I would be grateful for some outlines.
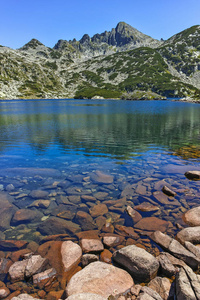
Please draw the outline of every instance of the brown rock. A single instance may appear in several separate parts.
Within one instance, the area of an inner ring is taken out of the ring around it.
[[[48,197],[49,193],[47,191],[39,190],[32,190],[30,194],[28,195],[31,197],[35,199],[44,199]]]
[[[104,247],[102,243],[99,239],[82,239],[80,244],[83,251],[83,252],[88,253],[96,253],[100,252],[104,250]]]
[[[103,232],[112,233],[114,232],[114,227],[111,223],[106,221],[107,222],[103,225],[102,230]]]
[[[106,205],[104,204],[100,204],[96,205],[91,208],[90,209],[90,213],[92,217],[95,217],[106,214],[108,211],[108,209]]]
[[[79,195],[71,195],[67,198],[69,198],[69,201],[75,204],[82,202],[81,201],[81,199]]]
[[[28,242],[20,240],[1,240],[0,243],[0,250],[5,251],[15,251],[26,247],[28,243]]]
[[[65,290],[61,290],[59,291],[50,291],[47,296],[46,299],[47,300],[58,300],[62,298],[64,291]]]
[[[37,274],[33,276],[33,284],[39,286],[37,287],[42,287],[50,280],[54,279],[56,275],[56,270],[53,268],[46,270],[43,272]]]
[[[145,202],[141,203],[141,204],[134,207],[137,211],[138,210],[145,212],[156,211],[160,209],[159,207],[151,204],[152,203],[146,202]]]
[[[100,216],[96,218],[95,221],[97,226],[100,231],[102,228],[106,223],[106,218],[104,216]]]
[[[125,271],[121,269],[115,267],[109,264],[106,264],[102,262],[94,262],[85,267],[84,269],[74,275],[71,279],[67,286],[66,291],[68,296],[80,293],[92,293],[100,295],[107,298],[111,295],[117,296],[130,290],[130,289],[134,283],[130,275]]]
[[[173,205],[178,206],[180,205],[178,201],[173,199],[173,202],[171,198],[170,200],[165,194],[162,193],[164,192],[158,191],[157,191],[153,193],[153,195],[156,199],[159,202],[165,205]]]
[[[24,249],[22,249],[17,251],[11,252],[9,256],[12,261],[15,262],[19,260],[21,257],[22,259],[24,255],[32,252],[31,251],[31,250],[26,248]]]
[[[168,276],[166,277],[171,277],[175,275],[178,270],[179,269],[175,267],[171,262],[167,256],[163,253],[161,253],[157,258],[160,264],[161,270],[163,275]]]
[[[98,170],[97,171],[91,174],[91,179],[95,182],[100,183],[109,184],[113,183],[113,176],[106,174]]]
[[[73,233],[73,234],[81,230],[79,225],[74,223],[70,221],[65,220],[60,218],[54,217],[50,217],[50,218],[43,222],[39,225],[38,230],[41,234],[47,235],[58,234],[69,233]]]
[[[146,195],[147,191],[146,192],[146,187],[140,184],[139,184],[136,189],[136,193],[142,195]]]
[[[196,207],[187,211],[182,217],[183,221],[190,226],[200,226],[200,206],[198,207]]]
[[[91,202],[96,201],[96,198],[92,196],[88,195],[81,195],[81,199],[86,202]]]
[[[8,271],[12,264],[13,264],[11,260],[5,258],[1,258],[0,261],[0,280],[3,281],[4,281],[7,275]]]
[[[66,211],[59,212],[56,216],[64,219],[71,220],[74,218],[75,214],[75,212],[68,210],[64,210]]]
[[[95,198],[99,200],[104,200],[108,195],[108,193],[106,192],[96,192],[94,195]]]
[[[90,230],[95,228],[94,222],[91,216],[87,213],[83,211],[78,211],[76,215],[76,218],[79,224],[80,224],[82,229],[85,230]]]
[[[79,239],[99,239],[99,231],[97,230],[90,230],[88,231],[83,231],[76,234]]]
[[[64,271],[66,272],[73,268],[75,266],[77,266],[80,261],[82,255],[82,251],[81,247],[77,244],[71,241],[66,241],[62,243],[61,250],[62,261],[64,266]]]
[[[34,207],[41,208],[45,209],[49,207],[50,203],[51,203],[50,200],[46,200],[40,199],[42,200],[35,200],[31,205],[30,203],[29,207]]]
[[[0,208],[0,230],[4,231],[5,230],[10,228],[10,223],[13,216],[17,209],[14,206],[10,205],[10,207]]]
[[[115,229],[117,233],[124,236],[129,237],[136,239],[140,238],[139,237],[139,236],[134,230],[132,227],[128,227],[120,225],[116,225]]]
[[[160,230],[161,232],[165,232],[167,229],[169,225],[170,224],[166,221],[160,219],[156,217],[147,217],[149,218],[144,218],[139,221],[134,227],[142,230],[153,231]]]
[[[112,253],[107,249],[103,249],[105,250],[101,252],[100,256],[100,260],[103,262],[111,264],[112,260]]]
[[[142,218],[141,214],[136,211],[136,210],[129,206],[127,206],[126,210],[128,214],[132,219],[134,223],[135,223],[139,222]]]
[[[17,224],[33,222],[38,221],[40,221],[43,215],[41,212],[33,210],[27,209],[21,209],[17,211],[16,212],[13,217],[12,222],[13,224],[17,225]]]

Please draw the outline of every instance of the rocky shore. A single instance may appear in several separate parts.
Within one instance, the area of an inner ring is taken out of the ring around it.
[[[162,220],[158,224],[158,219],[148,221],[146,217],[142,219],[140,214],[129,205],[126,209],[128,215],[135,220],[135,227],[117,226],[114,234],[110,224],[102,231],[96,230],[88,230],[92,223],[92,217],[81,210],[77,212],[80,224],[84,227],[85,231],[78,231],[74,227],[74,238],[65,233],[54,234],[55,219],[42,226],[44,231],[48,229],[52,234],[45,237],[39,242],[12,239],[8,240],[0,238],[0,299],[28,299],[40,299],[55,300],[59,299],[102,300],[109,299],[130,300],[134,299],[145,300],[175,299],[180,300],[187,299],[200,299],[200,277],[199,273],[200,259],[200,206],[188,210],[181,215],[183,226],[177,223],[179,230],[175,237],[164,233],[166,229],[166,221]],[[148,241],[154,245],[154,254],[147,251],[145,245],[137,242],[135,229],[140,228],[145,225],[147,221],[150,230],[143,233]],[[189,171],[184,174],[190,180],[200,180],[200,171]],[[108,208],[102,203],[100,208],[93,206],[90,213],[93,217],[98,215],[99,209],[103,212]],[[167,186],[162,186],[162,193],[171,197],[177,194]],[[113,179],[108,175],[97,172],[94,176],[99,177],[108,183]],[[32,191],[32,197],[43,196],[38,194],[46,191]],[[92,201],[92,196],[86,195],[87,200]],[[115,205],[123,200],[119,199]]]

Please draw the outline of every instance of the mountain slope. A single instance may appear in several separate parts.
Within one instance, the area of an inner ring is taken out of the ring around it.
[[[138,31],[134,28],[124,22],[120,22],[117,27],[108,32],[106,31],[101,34],[95,34],[91,39],[88,35],[84,35],[80,41],[58,41],[54,48],[47,47],[37,40],[33,39],[18,50],[14,50],[6,47],[0,47],[0,98],[4,99],[23,98],[60,98],[85,97],[90,98],[96,96],[100,96],[106,98],[120,98],[123,93],[130,93],[136,90],[155,92],[163,96],[172,97],[194,96],[200,98],[200,26],[194,26],[175,35],[166,41],[160,42]]]

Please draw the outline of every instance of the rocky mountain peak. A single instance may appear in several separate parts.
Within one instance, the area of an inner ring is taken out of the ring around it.
[[[32,39],[22,47],[18,50],[29,50],[31,47],[31,49],[35,49],[39,46],[44,46],[44,47],[46,46],[42,44],[39,40],[35,39]]]

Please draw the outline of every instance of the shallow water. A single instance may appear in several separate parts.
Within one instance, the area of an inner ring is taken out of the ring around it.
[[[133,207],[144,202],[157,206],[156,210],[145,212],[138,210],[143,218],[154,217],[167,221],[166,232],[173,235],[176,231],[176,222],[182,223],[181,217],[184,211],[199,204],[199,182],[186,179],[184,175],[185,171],[199,168],[200,140],[200,106],[196,104],[167,101],[132,101],[98,100],[35,100],[30,101],[0,101],[0,197],[9,197],[8,201],[13,204],[5,211],[8,215],[9,224],[4,224],[3,217],[0,225],[1,237],[8,239],[12,238],[34,240],[38,242],[51,233],[41,229],[41,224],[45,222],[54,216],[66,221],[78,225],[76,229],[72,231],[66,228],[60,231],[56,229],[52,234],[68,233],[70,237],[80,230],[93,229],[99,229],[105,232],[107,224],[117,233],[121,232],[119,226],[134,226],[133,222],[124,209],[129,205]],[[77,217],[77,211],[84,211],[93,217],[93,223],[90,227],[83,224]],[[161,189],[166,184],[178,193],[175,198],[163,196]],[[20,209],[28,209],[38,213],[36,217],[26,217],[22,214],[17,220],[16,211]],[[135,225],[135,231],[142,239],[144,235],[151,231],[151,227],[147,226],[142,228]],[[48,192],[44,197],[31,197],[31,191],[39,189]],[[98,177],[98,170],[111,176],[109,182],[101,182]],[[32,204],[38,199],[49,200],[49,207]],[[98,207],[98,212],[94,213],[92,208],[98,204],[106,204],[107,210]],[[108,200],[116,200],[126,198],[120,205]],[[0,201],[1,209],[5,208],[8,202]],[[84,200],[84,195],[93,196],[93,200]],[[135,238],[127,233],[126,237]],[[9,188],[10,183],[14,186]]]

